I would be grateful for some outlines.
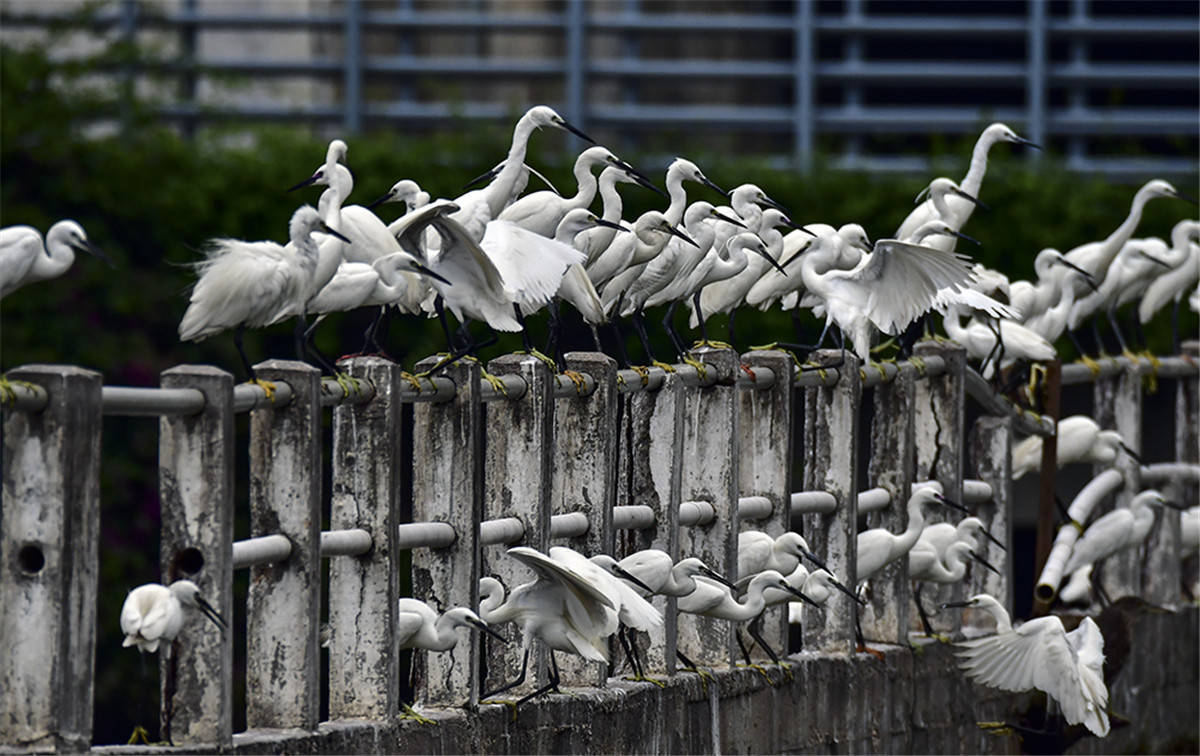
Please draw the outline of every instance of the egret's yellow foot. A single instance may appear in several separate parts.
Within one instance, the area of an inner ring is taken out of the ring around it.
[[[333,378],[343,390],[347,398],[352,394],[356,395],[361,393],[361,382],[356,378],[346,373],[336,373]]]
[[[648,385],[649,375],[649,367],[634,365],[629,368],[639,375],[643,386]]]
[[[933,639],[941,643],[945,644],[949,644],[952,642],[950,638],[944,634],[938,633],[934,633],[932,634],[927,634],[926,637]]]
[[[919,374],[925,375],[927,369],[925,361],[921,358],[915,355],[909,357],[908,361],[916,368]]]
[[[732,345],[726,342],[714,340],[701,339],[697,341],[692,345],[692,349],[708,348],[717,349],[733,349]]]
[[[815,369],[823,383],[827,378],[827,371],[824,367],[813,362],[809,361],[804,363],[801,367],[801,373],[806,368],[813,371]]]
[[[655,685],[661,688],[665,688],[667,684],[663,681],[648,677],[639,675],[634,675],[621,678],[627,681],[640,682],[647,682]]]
[[[924,644],[915,644],[909,643],[909,647],[913,653],[917,656],[922,656],[925,652],[925,648]]]
[[[565,370],[560,374],[572,381],[576,388],[577,394],[582,395],[587,389],[586,379],[581,373],[571,370]]]
[[[402,704],[403,709],[400,718],[414,721],[420,724],[427,725],[437,724],[436,721],[422,716],[408,704]]]
[[[16,395],[12,387],[12,383],[6,376],[0,375],[0,405],[15,403]]]
[[[255,378],[247,381],[248,384],[257,385],[263,390],[268,401],[273,403],[276,391],[276,385],[272,382]]]
[[[775,664],[781,671],[784,679],[789,682],[794,681],[794,675],[792,671],[792,664],[788,662],[780,661]]]
[[[1139,355],[1138,355],[1127,348],[1122,349],[1122,355],[1128,359],[1135,365],[1140,364],[1140,359]]]
[[[412,374],[406,371],[401,371],[401,377],[405,380],[419,393],[421,389],[420,377]]]
[[[707,691],[707,684],[710,680],[715,682],[715,678],[709,670],[693,667],[682,667],[678,671],[692,672],[698,675],[701,681],[702,686],[702,690],[705,694]]]
[[[1145,358],[1151,365],[1154,371],[1156,372],[1162,368],[1162,363],[1154,354],[1147,349],[1139,353],[1139,355]]]
[[[700,379],[701,380],[705,380],[707,375],[707,365],[701,361],[695,359],[688,355],[684,355],[681,359],[682,362],[695,368]]]
[[[136,745],[139,741],[143,744],[150,745],[148,738],[148,732],[142,725],[136,725],[134,728],[132,733],[127,742],[127,745]]]
[[[656,359],[651,362],[651,366],[660,368],[666,372],[672,374],[676,372],[676,370],[674,366],[668,363],[663,362]]]
[[[536,349],[521,352],[534,357],[548,366],[548,367],[552,372],[557,373],[558,369],[557,364],[553,359]]]
[[[507,397],[507,388],[503,381],[500,378],[481,369],[480,372],[481,378],[489,383],[500,395]]]
[[[993,735],[1002,735],[1006,736],[1015,734],[1013,729],[1007,722],[985,721],[977,721],[976,723],[978,728],[987,732]]]
[[[775,350],[778,346],[778,342],[771,342],[771,343],[760,345],[750,345],[749,348],[752,351],[764,351]]]
[[[774,686],[775,684],[768,673],[766,669],[759,665],[755,664],[737,664],[736,667],[753,669],[763,676],[766,681],[771,685]]]
[[[511,721],[515,722],[517,719],[517,714],[518,710],[516,701],[504,699],[490,699],[480,702],[481,705],[498,704],[504,705],[510,708],[512,713],[511,717]]]
[[[1081,355],[1078,361],[1085,365],[1094,375],[1099,376],[1101,369],[1100,364],[1086,355]]]
[[[867,367],[874,368],[879,374],[881,379],[887,379],[887,372],[883,364],[874,360],[867,362]]]

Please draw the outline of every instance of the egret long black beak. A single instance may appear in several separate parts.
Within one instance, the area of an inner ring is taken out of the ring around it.
[[[725,577],[714,570],[706,566],[702,566],[700,569],[700,573],[728,587],[732,590],[736,590],[736,586]]]
[[[711,213],[712,217],[734,225],[744,229],[748,227],[743,222],[730,216],[724,214],[714,209]]]
[[[638,173],[625,172],[638,184],[643,187],[651,190],[665,197],[669,197],[668,193],[656,185],[650,180],[645,178]]]
[[[1170,264],[1158,258],[1143,251],[1139,251],[1138,254],[1148,260],[1167,269],[1173,268]]]
[[[288,193],[314,184],[321,178],[320,172],[319,172],[312,175],[306,179],[294,185],[287,190]]]
[[[829,569],[817,555],[811,551],[805,549],[801,549],[802,555],[814,563],[818,568],[823,569],[830,573],[832,576],[833,571]]]
[[[1180,503],[1165,499],[1164,498],[1161,502],[1163,506],[1182,512],[1191,508],[1186,504]]]
[[[969,553],[974,559],[982,564],[988,569],[995,573],[995,574],[1000,575],[1000,571],[988,562],[983,557],[973,551]]]
[[[764,258],[774,268],[782,275],[786,275],[786,271],[784,269],[769,253],[764,247],[756,246],[750,249]]]
[[[978,246],[981,246],[981,242],[974,238],[970,236],[960,232],[951,230],[951,235],[969,242],[973,243]]]
[[[365,208],[369,210],[385,203],[392,197],[392,193],[390,191],[366,205]]]
[[[935,499],[940,503],[967,514],[970,514],[970,510],[958,503],[940,494],[935,494]]]
[[[800,258],[803,254],[809,250],[811,246],[811,242],[805,244],[805,246],[795,252],[791,256],[781,263],[781,267],[785,269],[791,265],[796,260]]]
[[[220,629],[223,631],[228,628],[226,622],[216,609],[201,596],[196,593],[195,600],[200,611]]]
[[[1175,196],[1180,199],[1182,199],[1191,203],[1194,205],[1200,204],[1195,197],[1185,192],[1175,189]]]
[[[759,201],[758,204],[766,205],[776,209],[785,214],[785,215],[790,214],[790,211],[778,202],[764,195]]]
[[[821,605],[798,589],[795,588],[785,582],[781,586],[790,593],[794,594],[802,601],[818,608],[823,608]]]
[[[805,226],[797,226],[798,229],[811,236],[815,238],[819,235],[812,231]]]
[[[611,566],[612,573],[626,580],[643,589],[648,593],[655,593],[652,589],[637,577],[617,564]]]
[[[468,190],[478,185],[489,181],[497,175],[499,171],[499,168],[492,168],[463,185],[462,190]]]
[[[1122,442],[1120,445],[1125,452],[1127,454],[1141,465],[1143,461],[1139,454],[1134,450]]]
[[[71,246],[79,252],[85,252],[94,256],[105,262],[111,267],[115,268],[115,265],[105,252],[86,238]]]
[[[476,628],[490,635],[502,643],[507,644],[508,641],[502,636],[491,628],[485,623],[483,621],[467,618],[467,622]]]
[[[628,175],[635,179],[640,180],[639,183],[644,182],[653,186],[651,179],[627,162],[616,157],[614,165],[620,168]]]
[[[566,120],[559,117],[555,124],[559,127],[575,135],[593,145],[596,145],[595,141],[580,130],[569,123]]]
[[[956,187],[950,189],[950,193],[954,194],[965,199],[966,199],[982,209],[986,210],[990,210],[989,206],[974,196]]]
[[[723,196],[728,197],[729,193],[721,188],[705,176],[701,176],[699,180],[704,185],[719,193]]]
[[[1045,149],[1039,144],[1027,139],[1018,136],[1014,142],[1016,144],[1017,144],[1039,150]]]
[[[833,578],[831,572],[831,576],[829,579],[830,584],[843,593],[848,596],[857,603],[862,606],[866,606],[866,602],[858,596],[846,586]]]
[[[952,608],[965,608],[973,606],[972,602],[968,601],[959,601],[955,602],[948,602],[941,604],[940,609]]]
[[[451,281],[429,268],[418,260],[414,259],[409,264],[411,272],[434,279],[447,285],[453,285]]]
[[[672,226],[667,227],[668,232],[674,235],[695,247],[699,249],[699,244],[696,242],[689,236],[677,228]]]
[[[332,236],[348,244],[352,243],[352,241],[323,222],[317,226],[316,229]]]
[[[629,231],[630,229],[615,222],[611,222],[601,218],[597,218],[593,223],[593,225],[615,229],[619,231]]]
[[[1000,540],[985,529],[981,529],[981,534],[990,541],[999,547],[1003,551],[1007,551],[1006,547]]]
[[[1055,263],[1060,264],[1080,274],[1088,285],[1088,286],[1098,293],[1099,289],[1094,277],[1090,272],[1068,261],[1063,254],[1059,254],[1054,260]]]

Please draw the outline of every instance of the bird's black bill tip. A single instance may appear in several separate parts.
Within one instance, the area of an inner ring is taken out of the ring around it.
[[[287,192],[291,192],[314,184],[320,179],[320,174],[317,173],[298,183],[287,189]]]
[[[972,243],[978,246],[981,246],[981,242],[978,240],[966,234],[962,233],[958,231],[952,231],[952,235],[956,237]]]
[[[378,206],[384,204],[391,196],[390,192],[379,197],[371,202],[364,207],[369,210],[373,209]]]
[[[701,572],[702,574],[733,590],[736,590],[736,586],[721,574],[707,567],[702,567]]]
[[[981,563],[984,567],[996,574],[1000,576],[1001,572],[984,558],[980,555],[974,552],[971,552],[971,556],[977,561]]]
[[[655,592],[641,580],[623,568],[618,565],[614,564],[612,570],[614,574],[636,585],[649,593]]]
[[[572,125],[564,119],[559,119],[558,125],[565,130],[593,145],[597,144],[593,139],[579,129]]]
[[[209,603],[199,595],[196,595],[195,599],[200,611],[220,629],[223,631],[227,628],[227,623],[217,610]]]
[[[481,631],[491,636],[503,644],[507,644],[507,640],[497,632],[491,628],[485,623],[481,621],[468,620],[472,625]]]

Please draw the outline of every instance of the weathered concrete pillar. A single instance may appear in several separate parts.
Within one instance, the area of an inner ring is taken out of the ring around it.
[[[643,549],[653,548],[667,552],[676,562],[680,558],[678,518],[681,499],[683,444],[683,425],[685,398],[683,379],[676,374],[667,374],[656,391],[641,390],[624,395],[620,407],[622,415],[619,440],[618,505],[646,505],[655,512],[654,528],[618,533],[619,557]],[[658,596],[651,603],[665,614],[662,631],[649,633],[649,642],[643,657],[649,669],[673,672],[676,666],[677,626],[676,599]]]
[[[882,510],[866,514],[867,528],[885,528],[894,533],[903,532],[907,524],[906,506],[912,482],[915,459],[915,436],[916,370],[906,362],[892,381],[876,385],[873,390],[874,415],[871,430],[871,455],[868,467],[868,479],[873,486],[885,488],[891,493],[891,504]],[[895,560],[872,579],[868,606],[859,610],[863,613],[862,625],[865,638],[891,643],[907,644],[908,638],[911,591],[908,578],[908,559]],[[926,596],[926,610],[937,609],[929,604],[930,596]]]
[[[488,402],[485,409],[486,423],[484,486],[484,519],[517,518],[524,524],[523,545],[545,552],[549,546],[551,484],[554,436],[554,376],[545,363],[529,354],[508,354],[490,361],[487,370],[496,376],[519,374],[526,383],[526,392],[519,398]],[[521,668],[519,629],[511,623],[496,629],[510,641],[505,645],[488,642],[486,687],[490,688],[515,679]],[[507,545],[496,545],[483,548],[483,574],[498,574],[509,591],[534,577],[530,570],[506,554]],[[531,654],[524,689],[546,681],[545,649],[538,643]]]
[[[946,370],[940,375],[918,379],[916,387],[916,411],[914,423],[916,446],[915,481],[936,480],[942,484],[944,496],[962,505],[962,486],[965,451],[965,386],[966,350],[953,342],[925,342],[918,343],[915,353],[918,358],[941,357]],[[929,606],[962,599],[965,594],[962,582],[932,590],[923,590],[923,597]],[[960,626],[961,615],[952,611],[929,616],[937,632],[955,634]],[[966,515],[952,509],[933,505],[925,508],[926,523],[947,522],[956,523]],[[977,566],[968,566],[968,571],[973,572]]]
[[[984,416],[977,420],[970,434],[970,447],[976,478],[990,484],[992,491],[992,500],[973,506],[974,515],[982,521],[985,529],[1005,546],[1006,551],[985,537],[979,535],[976,552],[1000,571],[998,575],[977,564],[972,566],[964,593],[968,596],[983,592],[996,598],[1012,615],[1013,609],[1013,560],[1020,558],[1014,553],[1012,544],[1013,492],[1011,453],[1013,434],[1011,417]],[[970,623],[980,620],[981,611],[963,612],[963,619]]]
[[[195,388],[205,395],[205,408],[191,416],[168,416],[160,419],[159,467],[162,529],[160,561],[164,584],[186,578],[198,583],[206,599],[228,622],[233,620],[232,569],[233,515],[233,376],[210,366],[183,365],[163,371],[160,384],[165,388]],[[210,622],[188,622],[174,643],[170,658],[160,653],[162,689],[162,734],[177,745],[229,745],[232,741],[232,630],[220,633]]]
[[[560,542],[586,555],[613,554],[615,547],[611,513],[616,502],[617,441],[617,367],[614,360],[601,353],[572,351],[565,356],[568,369],[591,376],[596,387],[590,395],[558,399],[554,413],[555,426],[551,496],[552,515],[581,512],[588,517],[589,527],[583,535]],[[607,665],[564,656],[558,663],[564,681],[603,686],[607,678]]]
[[[459,538],[447,548],[412,550],[412,584],[414,597],[448,609],[457,606],[477,607],[481,564],[479,530],[483,509],[482,405],[480,399],[480,364],[472,360],[461,360],[446,368],[443,374],[453,380],[457,389],[453,400],[441,403],[416,403],[413,408],[413,520],[445,522],[453,526]],[[478,703],[479,652],[474,632],[448,652],[413,652],[417,683],[415,692],[417,703],[428,706],[453,706]],[[438,360],[430,357],[417,365],[417,371],[429,370]]]
[[[846,351],[844,365],[836,369],[841,377],[833,387],[812,387],[804,389],[804,490],[822,490],[834,495],[838,508],[829,514],[809,513],[802,516],[803,534],[810,547],[847,586],[856,585],[857,486],[859,422],[861,383],[858,360],[853,353]],[[831,600],[823,614],[806,611],[803,627],[803,646],[805,650],[847,651],[854,646],[854,623],[856,608],[855,602]],[[810,355],[810,361],[820,364],[836,362],[843,353],[838,350],[821,350]]]
[[[375,393],[373,400],[361,405],[338,405],[333,412],[333,460],[330,529],[364,529],[372,535],[372,550],[360,556],[329,559],[329,719],[359,718],[390,719],[399,712],[399,652],[396,625],[399,595],[397,540],[402,468],[398,458],[401,448],[401,366],[378,357],[362,357],[344,361],[341,366],[354,378],[372,383]]]
[[[1109,377],[1097,379],[1094,386],[1093,411],[1092,416],[1102,429],[1114,429],[1120,433],[1125,444],[1137,453],[1141,453],[1143,389],[1142,380],[1144,366],[1138,364]],[[1140,548],[1123,550],[1103,562],[1102,573],[1103,588],[1113,600],[1128,595],[1142,595],[1141,566],[1146,545],[1145,541]],[[1133,497],[1140,489],[1140,463],[1127,454],[1120,452],[1113,467],[1122,473],[1126,484],[1112,497],[1113,507],[1129,507]],[[1093,469],[1098,474],[1109,467],[1097,464]],[[1101,516],[1107,509],[1096,512],[1095,516]]]
[[[0,746],[26,751],[86,751],[91,745],[93,713],[93,671],[95,651],[99,529],[99,483],[101,432],[101,374],[71,366],[27,365],[8,372],[8,379],[36,384],[46,390],[50,402],[38,413],[5,410],[3,437],[3,504],[0,508],[0,649]]]
[[[790,523],[791,478],[793,455],[792,441],[793,399],[795,392],[792,382],[793,361],[789,355],[780,351],[753,351],[743,355],[742,362],[752,370],[763,368],[771,370],[775,380],[767,389],[745,388],[738,391],[738,440],[735,453],[738,457],[739,496],[760,496],[768,498],[772,505],[771,515],[767,519],[740,523],[740,530],[756,529],[777,537],[789,529]],[[788,608],[786,603],[764,612],[761,635],[774,649],[786,651],[788,642]]]
[[[737,506],[739,476],[737,444],[738,426],[736,373],[740,370],[738,355],[731,349],[701,349],[690,351],[692,357],[705,363],[709,379],[717,382],[707,387],[689,386],[685,389],[685,406],[681,496],[684,501],[701,500],[712,504],[716,517],[708,524],[682,528],[679,538],[680,553],[699,558],[712,568],[733,579],[736,574]],[[684,613],[679,616],[677,634],[679,649],[696,664],[725,664],[738,657],[730,622]]]
[[[320,675],[319,637],[321,576],[320,538],[322,481],[320,371],[306,363],[272,360],[254,366],[262,380],[285,382],[292,390],[292,399],[286,406],[255,409],[250,416],[250,508],[252,537],[282,533],[291,543],[291,554],[285,562],[252,566],[247,602],[247,652],[246,715],[248,728],[297,728],[315,730],[319,721]]]

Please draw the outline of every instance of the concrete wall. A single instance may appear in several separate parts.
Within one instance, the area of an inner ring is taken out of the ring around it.
[[[677,675],[662,689],[650,684],[610,680],[609,687],[546,697],[521,709],[515,723],[507,706],[489,704],[473,715],[461,709],[422,712],[438,720],[437,725],[352,721],[324,722],[316,735],[295,731],[256,731],[234,736],[235,753],[838,753],[1016,753],[1022,749],[1015,736],[993,736],[977,728],[976,720],[1014,720],[1038,700],[1034,694],[1007,694],[972,684],[955,669],[952,647],[932,642],[917,649],[889,647],[882,662],[871,655],[799,654],[792,657],[795,680],[774,689],[757,672],[746,669],[720,670],[706,687],[692,674]],[[1127,726],[1116,726],[1106,740],[1087,736],[1071,746],[1070,753],[1198,752],[1200,613],[1193,607],[1173,612],[1131,614],[1126,634],[1107,630],[1109,659],[1116,662],[1126,639],[1130,652],[1110,689],[1113,712],[1132,720]],[[141,753],[159,749],[110,747],[93,749],[105,753]]]

